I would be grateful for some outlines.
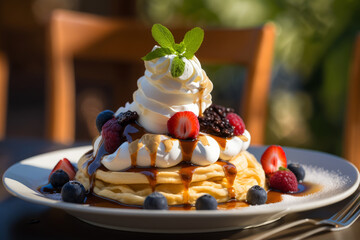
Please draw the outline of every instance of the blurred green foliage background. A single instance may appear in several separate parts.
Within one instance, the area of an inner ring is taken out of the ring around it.
[[[269,114],[267,134],[267,143],[310,148],[337,154],[341,154],[345,106],[346,102],[347,83],[349,78],[349,67],[355,36],[360,30],[360,1],[352,0],[275,0],[271,1],[257,0],[178,0],[174,1],[154,0],[143,0],[138,2],[138,9],[143,19],[152,23],[159,22],[170,26],[175,25],[185,25],[214,26],[234,28],[241,28],[261,25],[270,21],[276,25],[277,33],[272,81],[272,90],[269,105]],[[222,75],[234,82],[242,72],[228,66],[217,68],[210,68],[209,74],[216,87]]]

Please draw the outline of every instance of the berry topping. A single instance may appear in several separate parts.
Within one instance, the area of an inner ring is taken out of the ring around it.
[[[205,194],[197,199],[195,204],[196,210],[217,210],[217,206],[218,204],[215,198],[212,196],[208,194]]]
[[[124,127],[129,124],[129,123],[134,122],[137,120],[139,116],[138,116],[137,112],[128,110],[130,111],[120,113],[118,117],[117,117],[119,124],[123,127]]]
[[[96,119],[96,126],[99,132],[101,132],[103,125],[109,120],[113,118],[113,114],[115,113],[110,110],[105,110],[98,114],[98,115]]]
[[[222,106],[213,104],[204,111],[203,115],[198,118],[199,119],[200,129],[201,131],[207,133],[217,136],[226,138],[227,137],[232,137],[234,134],[234,128],[229,122],[227,118],[226,119],[227,114],[234,112],[234,110],[230,108],[226,108]]]
[[[226,117],[231,125],[234,126],[234,135],[238,136],[243,134],[245,130],[245,124],[243,120],[240,116],[235,113],[229,113]]]
[[[267,193],[264,188],[263,188],[258,185],[254,185],[249,189],[247,193],[246,200],[249,204],[254,205],[258,205],[265,204],[267,200]]]
[[[57,170],[53,173],[52,173],[50,177],[50,181],[51,185],[55,188],[61,188],[65,183],[69,182],[69,177],[67,173],[64,170],[60,169],[58,170]]]
[[[61,193],[62,200],[66,202],[77,203],[83,203],[85,199],[85,197],[86,191],[84,187],[80,182],[76,181],[69,181],[71,182],[67,182],[62,188]]]
[[[270,145],[267,149],[266,149],[261,158],[261,163],[264,170],[267,175],[269,175],[277,171],[280,167],[284,167],[284,169],[287,165],[287,162],[285,153],[281,146]]]
[[[104,140],[104,146],[106,151],[110,154],[114,152],[121,144],[123,142],[122,139],[122,128],[120,124],[117,119],[113,118],[114,119],[111,119],[105,123],[102,129],[102,137]]]
[[[50,179],[50,178],[55,171],[60,169],[66,172],[69,178],[69,180],[73,180],[75,177],[76,172],[73,165],[70,162],[67,158],[62,158],[53,169],[50,174],[49,177],[49,181]]]
[[[162,194],[158,192],[153,192],[152,194],[148,195],[145,199],[143,206],[144,209],[159,210],[167,210],[168,208],[167,200],[165,196]]]
[[[304,179],[305,175],[305,171],[303,167],[299,164],[295,163],[292,163],[288,164],[287,168],[291,171],[293,172],[296,177],[298,182],[302,182]]]
[[[175,138],[180,139],[186,140],[187,139],[194,139],[198,136],[200,128],[198,119],[196,115],[192,112],[190,111],[181,111],[183,112],[178,112],[176,113],[168,120],[167,125],[168,130],[169,134]]]
[[[298,190],[298,183],[296,177],[293,172],[290,172],[292,171],[285,169],[287,170],[280,170],[274,173],[270,178],[270,187],[274,189],[278,190],[284,193],[293,192],[299,191]]]

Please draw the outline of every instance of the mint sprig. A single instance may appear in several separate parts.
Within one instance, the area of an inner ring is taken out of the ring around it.
[[[172,62],[171,69],[171,73],[173,77],[178,77],[182,75],[184,71],[185,67],[185,63],[182,58],[184,57],[188,59],[191,59],[199,48],[204,38],[204,32],[201,28],[197,27],[192,29],[185,34],[183,41],[178,44],[174,42],[174,38],[171,32],[164,26],[160,24],[154,24],[151,31],[152,35],[155,40],[160,46],[160,48],[157,48],[142,58],[143,60],[148,61],[161,57],[172,54],[176,55]]]
[[[202,29],[198,27],[196,27],[186,33],[183,41],[186,47],[186,53],[183,55],[187,58],[190,59],[194,56],[195,52],[199,49],[202,43],[204,37],[204,33]]]
[[[166,48],[173,48],[175,41],[173,36],[169,29],[168,29],[164,26],[160,24],[154,24],[151,31],[152,33],[152,35],[155,41],[159,43],[160,46]]]
[[[171,49],[167,48],[158,48],[153,51],[152,51],[142,58],[142,60],[148,61],[151,60],[164,56],[174,53],[173,52]]]
[[[185,67],[185,62],[178,56],[177,56],[173,59],[171,67],[171,73],[173,77],[179,77],[183,74]]]

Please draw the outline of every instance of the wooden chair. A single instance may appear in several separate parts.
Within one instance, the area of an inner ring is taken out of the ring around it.
[[[4,138],[5,137],[6,129],[7,105],[8,85],[8,66],[7,59],[4,53],[0,51],[0,140]]]
[[[348,88],[348,98],[346,116],[345,128],[344,151],[344,157],[357,166],[358,169],[360,169],[360,33],[357,37],[355,44],[355,49],[351,68],[349,85]]]
[[[144,26],[134,20],[124,19],[110,19],[87,14],[61,10],[56,10],[51,17],[49,41],[50,47],[50,76],[47,90],[48,94],[48,115],[50,122],[48,129],[48,136],[53,140],[64,143],[69,143],[74,140],[75,128],[75,84],[73,64],[74,57],[142,63],[141,57],[150,51],[155,43],[151,35],[149,26]],[[241,30],[217,29],[205,29],[205,40],[196,55],[202,63],[238,64],[247,67],[246,83],[243,98],[243,116],[248,130],[252,133],[252,144],[262,144],[264,140],[267,104],[275,35],[275,27],[271,24],[267,24],[261,27]],[[175,37],[176,41],[180,41],[187,29],[171,29]],[[134,82],[138,79],[128,79]]]

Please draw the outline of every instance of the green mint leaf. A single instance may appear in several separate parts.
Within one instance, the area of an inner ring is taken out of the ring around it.
[[[175,44],[174,38],[171,32],[164,26],[160,24],[154,24],[151,31],[152,31],[152,35],[155,40],[161,47],[166,48],[173,49],[173,47]]]
[[[173,77],[179,77],[183,74],[185,67],[185,62],[178,56],[177,56],[173,59],[171,67],[171,73]]]
[[[179,44],[175,44],[174,46],[174,50],[179,54],[183,54],[186,48],[185,44],[182,42]]]
[[[188,59],[191,59],[194,55],[201,45],[204,38],[204,32],[201,28],[197,27],[196,27],[192,29],[185,34],[183,41],[186,47],[186,51],[184,55],[182,55]]]
[[[146,56],[142,57],[142,60],[147,61],[148,61],[165,56],[173,53],[173,51],[171,49],[167,48],[158,48],[153,51],[149,52]]]
[[[281,167],[280,165],[279,170],[287,171],[290,170],[286,168],[282,166]]]

